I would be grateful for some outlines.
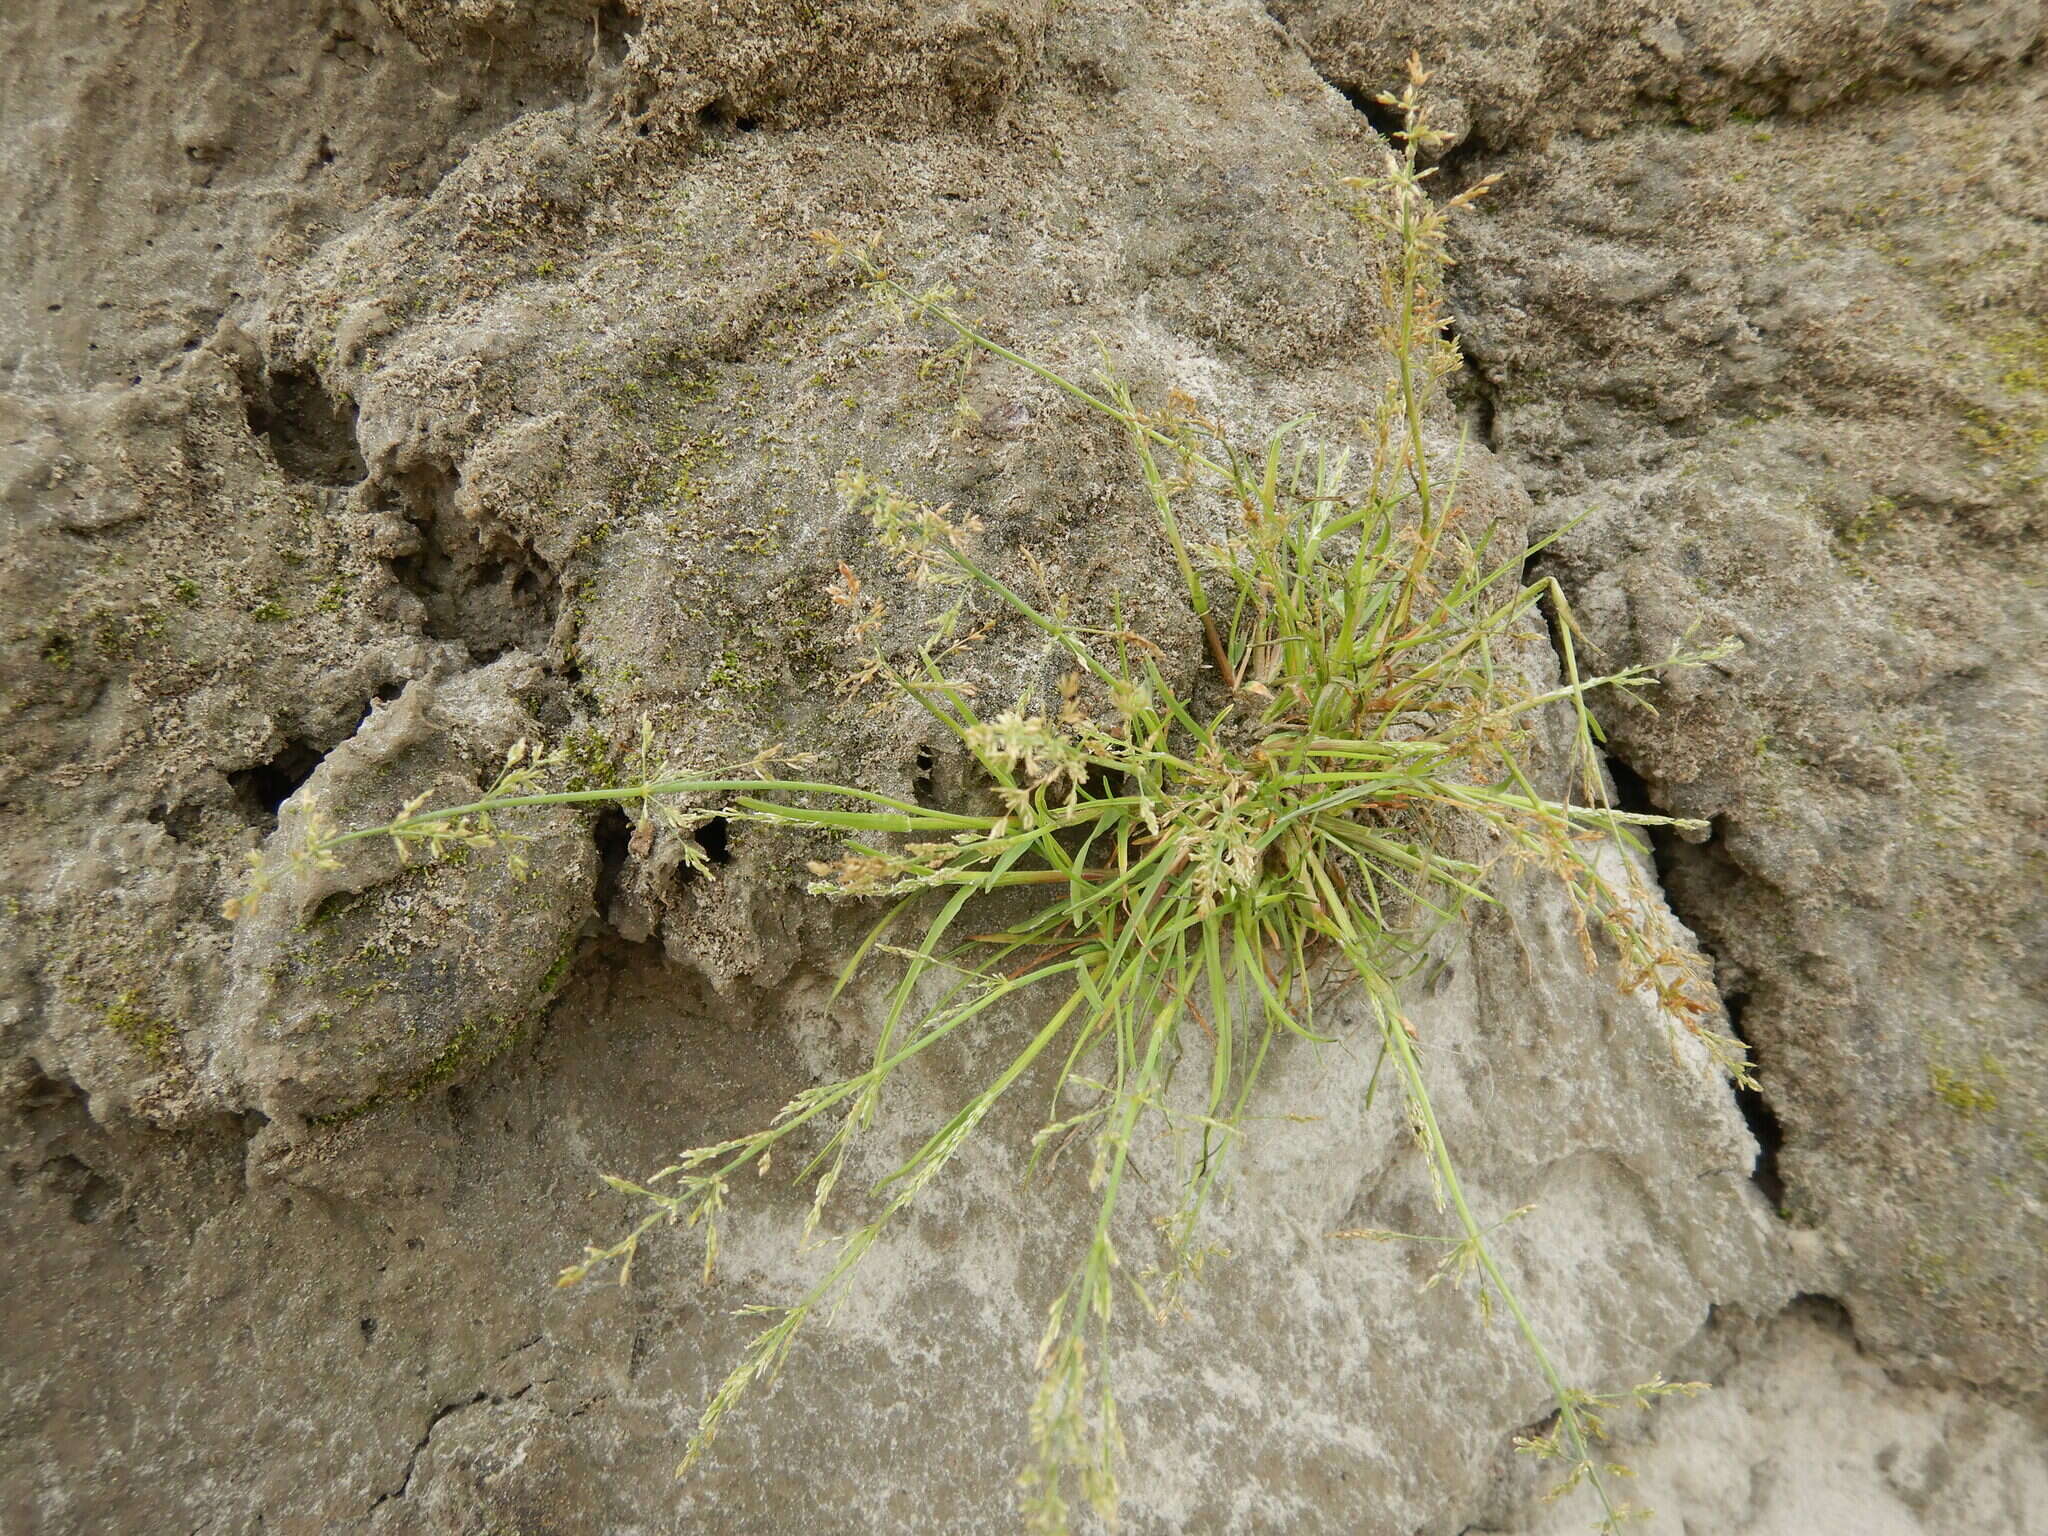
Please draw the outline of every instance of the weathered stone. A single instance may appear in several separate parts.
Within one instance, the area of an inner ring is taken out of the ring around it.
[[[1663,872],[1676,907],[1715,953],[1785,1141],[1776,1158],[1788,1220],[1823,1236],[1831,1257],[1805,1283],[1844,1302],[1862,1339],[1896,1364],[2037,1393],[2048,1380],[2048,1118],[2041,1056],[2048,1005],[2040,894],[2048,869],[2042,531],[2048,528],[2048,249],[2038,220],[2048,205],[2048,79],[2035,69],[2002,81],[1794,122],[1731,125],[1703,135],[1650,126],[1514,158],[1487,212],[1471,220],[1458,280],[1462,331],[1484,377],[1492,440],[1535,494],[1544,524],[1583,518],[1547,556],[1605,662],[1618,665],[1728,632],[1748,647],[1714,672],[1674,678],[1648,711],[1605,711],[1617,755],[1641,776],[1654,805],[1714,823],[1707,844],[1668,843]],[[1622,269],[1673,275],[1620,301],[1608,288]]]
[[[1652,1420],[1617,1426],[1615,1453],[1636,1468],[1630,1495],[1665,1521],[1682,1521],[1729,1536],[1833,1530],[1894,1536],[1947,1531],[1969,1536],[2026,1536],[2048,1496],[2048,1470],[2036,1422],[1967,1390],[1901,1385],[1860,1349],[1844,1315],[1830,1304],[1807,1299],[1764,1326],[1721,1327],[1703,1338],[1682,1370],[1713,1375],[1716,1390],[1666,1407]],[[1488,1513],[1466,1528],[1507,1536],[1564,1536],[1584,1529],[1570,1510],[1529,1499]]]
[[[1932,1436],[2026,1495],[2030,1430],[1970,1384],[2041,1385],[2039,556],[2041,111],[2037,7],[1528,10],[1237,3],[380,0],[378,4],[83,6],[35,1],[0,23],[0,161],[26,193],[0,244],[0,1078],[7,1314],[0,1524],[35,1531],[1008,1530],[1038,1330],[1089,1204],[1081,1167],[1022,1177],[1045,1086],[1027,1082],[688,1480],[670,1478],[690,1422],[749,1332],[732,1307],[797,1291],[804,1195],[777,1178],[736,1194],[715,1287],[692,1234],[649,1243],[630,1288],[551,1289],[552,1273],[629,1214],[596,1180],[750,1128],[872,1044],[881,976],[831,989],[873,913],[799,894],[814,843],[712,825],[637,843],[617,817],[535,816],[524,882],[494,849],[423,870],[368,842],[325,871],[288,861],[313,812],[351,824],[486,784],[521,736],[561,744],[577,784],[633,773],[644,719],[657,757],[711,767],[777,744],[876,789],[966,795],[961,757],[930,720],[835,690],[851,661],[824,590],[843,560],[889,596],[896,645],[927,618],[830,489],[849,462],[981,517],[982,555],[1019,582],[1155,634],[1184,683],[1202,656],[1118,435],[1028,377],[950,360],[928,329],[880,310],[806,236],[865,239],[911,283],[945,282],[1003,339],[1080,374],[1105,351],[1141,395],[1178,387],[1247,430],[1309,412],[1340,427],[1382,386],[1380,260],[1328,194],[1383,147],[1352,105],[1428,54],[1464,146],[1443,175],[1509,174],[1460,239],[1459,326],[1477,365],[1464,500],[1506,543],[1591,511],[1546,557],[1609,664],[1734,630],[1751,649],[1609,725],[1658,804],[1715,820],[1710,843],[1660,846],[1661,873],[1758,1048],[1789,1224],[1771,1215],[1736,1102],[1645,1002],[1586,969],[1558,898],[1511,882],[1409,1002],[1467,1180],[1502,1248],[1570,1378],[1614,1388],[1690,1362],[1729,1390],[1657,1422],[1709,1426],[1730,1477],[1754,1466],[1783,1415],[1765,1384],[1914,1421],[1881,1477],[1923,1531],[1951,1529]],[[1277,1057],[1186,1317],[1124,1333],[1129,1529],[1457,1530],[1474,1508],[1521,1530],[1507,1437],[1548,1411],[1519,1343],[1430,1276],[1435,1252],[1333,1238],[1352,1226],[1437,1230],[1427,1177],[1355,1019],[1336,1045]],[[907,1074],[854,1174],[883,1172],[956,1107],[1023,1016],[994,1015]],[[1901,1399],[1779,1311],[1797,1288],[1842,1297],[1863,1343],[1937,1384]],[[988,698],[1051,687],[1060,664],[1000,625],[958,660]],[[219,914],[261,848],[275,883],[237,924]],[[1639,1454],[1666,1507],[1695,1496],[1654,1438]],[[1871,1508],[1852,1487],[1811,1523]]]
[[[1273,0],[1269,8],[1309,52],[1325,76],[1363,101],[1395,87],[1412,55],[1432,72],[1438,126],[1453,135],[1453,147],[1504,149],[1563,133],[1599,138],[1644,121],[1706,126],[1779,115],[1807,116],[1848,101],[1971,79],[2023,60],[2041,39],[2045,20],[2035,0],[1974,0],[1958,4],[1861,5],[1834,0],[1681,0],[1677,5],[1621,0],[1486,0],[1449,7],[1426,0]]]

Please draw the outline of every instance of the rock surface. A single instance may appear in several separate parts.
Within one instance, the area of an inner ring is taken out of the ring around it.
[[[1710,681],[1676,678],[1658,714],[1611,714],[1612,746],[1656,808],[1714,823],[1706,844],[1667,841],[1661,860],[1672,903],[1719,960],[1721,986],[1757,1054],[1786,1218],[1823,1236],[1830,1262],[1804,1283],[1840,1299],[1886,1361],[2037,1396],[2048,1384],[2048,961],[2041,894],[2048,880],[2048,563],[2048,74],[2031,67],[1993,81],[1839,106],[1824,116],[1678,128],[1652,123],[1467,164],[1458,175],[1503,169],[1505,180],[1468,226],[1458,290],[1462,336],[1479,367],[1488,437],[1536,498],[1539,526],[1575,525],[1549,558],[1600,653],[1616,664],[1666,653],[1689,633],[1741,635],[1748,649]]]
[[[1028,1119],[1012,1115],[901,1233],[689,1480],[669,1477],[692,1417],[746,1336],[731,1307],[792,1292],[802,1201],[780,1184],[749,1195],[710,1291],[685,1238],[649,1250],[631,1288],[552,1290],[552,1273],[626,1215],[596,1179],[745,1128],[862,1054],[876,999],[829,990],[869,918],[795,896],[807,848],[709,824],[633,849],[615,818],[534,817],[527,880],[494,859],[410,869],[376,848],[285,880],[235,923],[220,915],[252,851],[487,783],[519,738],[561,742],[579,784],[630,771],[643,717],[678,761],[728,763],[776,742],[885,791],[948,790],[961,769],[933,727],[826,687],[850,663],[824,590],[842,559],[881,573],[831,480],[851,460],[976,513],[1016,577],[1165,626],[1176,590],[1114,436],[1021,375],[948,364],[930,334],[873,306],[806,236],[873,237],[915,282],[951,281],[1003,337],[1079,371],[1104,347],[1140,391],[1180,386],[1237,423],[1351,414],[1377,387],[1378,262],[1327,193],[1380,152],[1363,100],[1424,51],[1458,130],[1444,185],[1504,173],[1460,238],[1473,508],[1517,536],[1584,516],[1545,558],[1608,662],[1661,654],[1691,626],[1745,637],[1744,655],[1609,723],[1622,790],[1715,827],[1657,860],[1761,1063],[1762,1099],[1740,1107],[1639,1002],[1584,969],[1556,900],[1528,888],[1464,936],[1415,1019],[1442,1067],[1445,1128],[1486,1211],[1538,1205],[1502,1242],[1572,1376],[1610,1386],[1689,1368],[1727,1387],[1628,1430],[1670,1529],[2017,1532],[2038,1498],[2048,1354],[2043,514],[2048,457],[2048,120],[2039,5],[1555,7],[721,0],[94,5],[25,0],[0,25],[0,168],[26,194],[0,245],[0,1057],[6,1246],[0,1525],[31,1531],[954,1531],[1011,1529],[1031,1346],[1086,1199],[1078,1169],[1021,1183]],[[1282,1061],[1190,1319],[1130,1334],[1123,1363],[1130,1529],[1415,1531],[1544,1528],[1498,1453],[1545,1401],[1521,1354],[1411,1253],[1329,1234],[1430,1222],[1427,1180],[1361,1049]],[[899,1142],[948,1114],[971,1082],[967,1047],[905,1084]],[[964,661],[991,696],[1051,682],[1053,659],[1005,634]],[[1705,1441],[1747,1501],[1691,1479],[1686,1438]]]
[[[1721,1536],[1806,1536],[1813,1532],[1852,1531],[1870,1536],[1917,1536],[1926,1531],[1971,1536],[2023,1536],[2037,1528],[2048,1497],[2048,1459],[2040,1454],[2039,1423],[1968,1391],[1900,1385],[1856,1345],[1838,1308],[1802,1300],[1760,1330],[1724,1330],[1702,1342],[1717,1389],[1693,1400],[1670,1403],[1647,1425],[1617,1437],[1616,1451],[1636,1469],[1633,1495],[1668,1518],[1647,1528],[1708,1532]],[[1584,1529],[1569,1511],[1533,1502],[1466,1527],[1475,1536],[1561,1536]]]

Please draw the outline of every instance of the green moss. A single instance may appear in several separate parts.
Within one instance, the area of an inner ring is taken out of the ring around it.
[[[733,648],[727,648],[709,670],[706,677],[706,688],[742,695],[758,695],[773,689],[776,680],[767,670],[767,647],[756,642],[745,655]]]
[[[1964,412],[1963,436],[1967,442],[1985,456],[2001,461],[2028,461],[2048,446],[2048,408],[2036,410],[1995,411],[1982,408],[1972,408]],[[2018,478],[2024,480],[2034,476],[2021,474]]]
[[[157,1067],[167,1067],[177,1064],[182,1058],[180,1047],[181,1036],[175,1025],[148,1010],[143,1004],[141,991],[134,989],[125,991],[102,1011],[99,1022]]]
[[[2031,325],[1992,335],[1986,343],[1999,388],[2008,400],[1999,406],[1976,406],[1965,410],[1962,435],[1969,444],[2001,467],[2000,482],[2013,491],[2043,476],[2036,463],[2048,447],[2048,328]]]
[[[576,959],[580,946],[573,938],[563,946],[560,953],[543,974],[536,988],[537,994],[544,999],[552,995],[558,988]]]
[[[335,995],[342,1001],[355,1004],[365,1003],[397,989],[398,983],[394,977],[382,976],[367,982],[337,987]],[[338,975],[344,970],[345,966],[336,966],[333,971]]]
[[[117,615],[103,614],[93,624],[93,641],[95,648],[101,655],[111,658],[126,658],[131,654],[133,647],[132,638],[127,628]]]
[[[2006,366],[1999,382],[2011,393],[2048,392],[2048,328],[2036,326],[1996,334],[1989,340],[1992,356]]]
[[[279,622],[291,618],[290,610],[282,603],[274,599],[269,599],[258,605],[250,611],[250,616],[258,622],[266,623]]]
[[[567,762],[566,787],[571,790],[610,789],[620,783],[617,757],[602,730],[593,724],[569,731],[562,740],[561,749]]]
[[[1877,495],[1835,534],[1839,542],[1852,549],[1859,549],[1873,538],[1890,530],[1896,520],[1899,509],[1897,503],[1889,498]]]
[[[780,552],[784,545],[782,529],[792,510],[787,506],[778,506],[771,509],[764,523],[757,526],[743,526],[734,531],[738,536],[727,541],[724,546],[726,552],[735,554],[770,555]]]
[[[329,1129],[343,1125],[359,1118],[381,1105],[382,1099],[372,1097],[350,1107],[324,1115],[310,1117],[308,1122],[311,1126],[322,1129]]]
[[[1976,822],[1975,801],[1968,778],[1946,737],[1937,729],[1927,726],[1910,726],[1897,733],[1892,745],[1916,792],[1911,815],[1918,826],[1945,836],[1968,828]]]
[[[1980,1059],[1976,1078],[1967,1077],[1950,1066],[1939,1062],[1931,1063],[1929,1069],[1929,1085],[1934,1094],[1959,1113],[1968,1116],[1988,1115],[1997,1109],[1999,1101],[1995,1092],[1986,1082],[2004,1079],[2003,1068],[1986,1053]]]
[[[443,1049],[405,1090],[407,1099],[417,1100],[441,1085],[484,1066],[504,1053],[516,1038],[517,1030],[496,1012],[484,1012],[464,1019]]]
[[[1954,1255],[1936,1251],[1916,1236],[1907,1243],[1901,1268],[1905,1278],[1924,1299],[1935,1299],[1948,1291],[1957,1279]]]

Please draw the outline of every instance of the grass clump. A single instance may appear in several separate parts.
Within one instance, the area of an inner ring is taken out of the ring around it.
[[[952,603],[914,655],[884,653],[872,596],[846,567],[833,596],[868,652],[863,676],[927,710],[986,776],[988,805],[937,810],[871,791],[793,776],[798,760],[768,757],[716,773],[652,767],[645,729],[638,774],[574,790],[544,786],[560,758],[517,750],[499,783],[478,802],[407,812],[386,826],[314,835],[300,856],[332,860],[343,843],[372,836],[443,849],[504,842],[520,807],[615,803],[635,808],[644,839],[710,817],[844,836],[843,856],[813,866],[818,894],[890,903],[841,979],[887,954],[903,960],[866,1070],[800,1093],[766,1126],[686,1152],[647,1179],[607,1181],[646,1206],[640,1221],[563,1272],[567,1284],[616,1265],[623,1281],[644,1238],[674,1223],[702,1230],[708,1276],[735,1181],[794,1148],[813,1197],[804,1239],[825,1227],[851,1149],[885,1114],[890,1080],[918,1057],[1006,1004],[1028,1005],[1029,1028],[989,1058],[985,1082],[881,1180],[814,1287],[791,1303],[753,1308],[763,1327],[702,1414],[683,1466],[703,1455],[749,1387],[775,1377],[802,1328],[1027,1074],[1040,1067],[1056,1084],[1032,1162],[1077,1139],[1089,1145],[1094,1214],[1041,1335],[1025,1505],[1036,1529],[1064,1530],[1075,1496],[1113,1519],[1121,1441],[1111,1368],[1119,1303],[1155,1310],[1203,1252],[1198,1232],[1269,1058],[1289,1042],[1367,1030],[1397,1091],[1449,1225],[1446,1266],[1512,1319],[1556,1403],[1552,1427],[1522,1448],[1562,1463],[1562,1486],[1592,1485],[1607,1525],[1620,1521],[1595,1450],[1605,1405],[1679,1389],[1658,1381],[1609,1397],[1565,1381],[1491,1248],[1436,1118],[1422,1041],[1401,1009],[1401,988],[1439,934],[1508,867],[1546,871],[1566,893],[1589,964],[1603,947],[1731,1072],[1742,1073],[1740,1047],[1707,1027],[1717,1010],[1694,955],[1606,850],[1662,818],[1617,812],[1603,793],[1590,695],[1639,693],[1663,667],[1709,660],[1715,650],[1590,678],[1579,674],[1569,610],[1553,581],[1521,582],[1525,550],[1499,551],[1457,503],[1458,463],[1433,460],[1423,430],[1430,394],[1460,361],[1442,334],[1440,286],[1448,212],[1484,188],[1435,204],[1417,159],[1436,142],[1416,103],[1420,72],[1393,104],[1408,125],[1382,176],[1348,182],[1361,222],[1392,237],[1385,292],[1391,379],[1366,421],[1363,452],[1327,452],[1296,422],[1247,447],[1181,397],[1145,410],[1112,375],[1084,385],[1001,346],[954,310],[948,289],[912,291],[863,250],[826,240],[881,300],[1035,376],[1121,428],[1188,604],[1184,631],[1141,635],[1116,611],[1093,626],[1018,592],[977,552],[977,525],[854,469],[838,485],[906,579]],[[1064,673],[1055,696],[989,712],[948,669],[966,623],[1034,630]],[[1148,1123],[1192,1126],[1179,1188],[1162,1212],[1162,1279],[1142,1289],[1117,1244],[1133,1148]],[[1545,794],[1532,767],[1539,721],[1563,719],[1574,749],[1571,794]],[[1562,679],[1542,686],[1511,662],[1540,632],[1546,603],[1561,645]]]

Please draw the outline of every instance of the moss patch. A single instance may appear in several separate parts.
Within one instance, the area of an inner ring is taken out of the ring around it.
[[[125,991],[100,1013],[100,1023],[155,1066],[169,1068],[182,1062],[181,1035],[176,1026],[144,1006],[143,995],[137,988]]]
[[[1929,1086],[1933,1093],[1957,1113],[1970,1117],[1987,1116],[1997,1109],[1999,1100],[1991,1084],[2004,1079],[2003,1068],[1988,1054],[1981,1057],[1973,1075],[1966,1075],[1949,1064],[1934,1062],[1929,1065]]]
[[[406,1099],[416,1100],[459,1076],[469,1075],[503,1055],[518,1038],[519,1030],[493,1010],[466,1017],[443,1049],[405,1089]]]

